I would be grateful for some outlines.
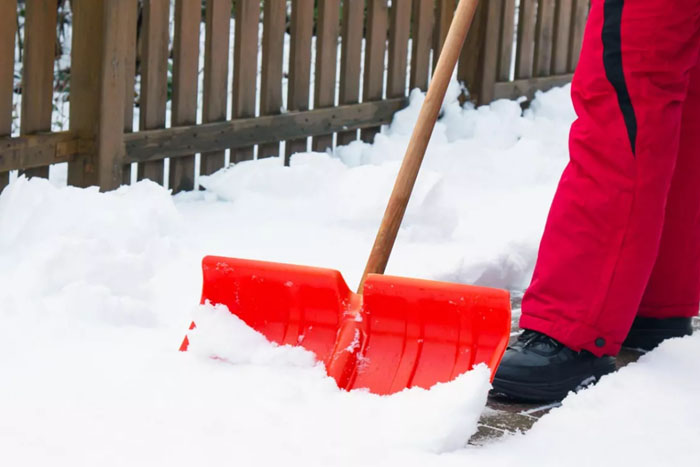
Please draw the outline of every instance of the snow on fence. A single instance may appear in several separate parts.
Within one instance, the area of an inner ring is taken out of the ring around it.
[[[285,156],[307,149],[307,144],[319,152],[360,138],[368,142],[405,102],[409,88],[426,89],[458,0],[191,0],[72,0],[72,44],[70,56],[70,114],[68,131],[51,132],[57,13],[55,0],[0,1],[0,189],[8,183],[10,170],[46,178],[49,164],[68,162],[68,184],[79,186],[96,185],[106,191],[134,179],[148,178],[178,191],[193,189],[198,174],[210,174],[231,163],[260,157]],[[469,99],[479,103],[525,95],[569,81],[577,62],[590,0],[482,0],[461,57],[457,76],[470,88]],[[22,11],[24,32],[21,86],[15,86],[18,14]],[[20,136],[11,136],[13,117],[19,115]],[[13,94],[21,93],[21,112],[13,112]],[[134,131],[134,112],[138,112],[138,131]]]

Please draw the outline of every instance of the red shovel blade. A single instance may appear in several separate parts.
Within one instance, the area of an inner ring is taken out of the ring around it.
[[[494,374],[507,345],[510,331],[510,302],[508,291],[466,285],[370,274],[365,283],[363,295],[352,293],[337,270],[210,256],[203,259],[203,284],[202,303],[222,304],[250,326],[278,344],[300,345],[313,352],[325,365],[328,373],[343,389],[366,388],[376,394],[390,394],[412,386],[428,388],[437,383],[450,381],[480,363],[486,363]]]

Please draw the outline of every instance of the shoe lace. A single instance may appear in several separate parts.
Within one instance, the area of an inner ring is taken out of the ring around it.
[[[554,339],[546,335],[536,331],[528,330],[524,330],[520,336],[518,340],[522,343],[523,347],[527,347],[532,344],[539,343],[544,343],[549,345],[556,346],[560,345],[560,343]]]

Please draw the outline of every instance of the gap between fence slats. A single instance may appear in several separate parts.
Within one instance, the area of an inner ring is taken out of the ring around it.
[[[553,38],[555,5],[555,0],[539,0],[537,12],[537,18],[535,38],[534,65],[534,76],[537,77],[549,76],[551,72],[551,68],[553,48]]]
[[[388,11],[387,0],[368,0],[367,5],[365,61],[363,84],[363,102],[375,101],[383,99],[383,90],[388,19]],[[375,134],[379,132],[380,127],[376,126],[361,130],[361,136],[362,140],[369,143],[373,142]]]
[[[140,122],[139,130],[147,130],[165,127],[166,119],[167,85],[168,52],[169,42],[169,0],[146,0],[144,4],[143,25],[143,46],[141,68]],[[149,179],[162,185],[164,176],[164,164],[162,159],[138,165],[138,180]]]
[[[235,0],[235,31],[233,59],[232,119],[254,117],[256,112],[257,68],[258,64],[258,38],[260,10],[260,0]],[[254,146],[231,149],[231,162],[235,163],[246,160],[252,160],[254,156]]]
[[[529,78],[533,76],[534,45],[536,25],[536,0],[521,0],[519,8],[518,34],[517,41],[517,51],[515,67],[515,79]]]
[[[126,37],[125,52],[125,75],[124,132],[131,133],[134,129],[134,115],[135,87],[137,45],[138,1],[131,1],[126,11],[126,15],[124,19],[125,28],[127,33]],[[125,165],[122,170],[122,184],[130,184],[131,180],[131,169],[130,165]]]
[[[292,9],[290,30],[290,55],[288,89],[288,100],[287,107],[289,111],[303,111],[309,109],[311,60],[311,48],[314,20],[314,0],[292,0]],[[307,148],[307,138],[286,141],[285,151],[285,165],[289,165],[291,155],[298,152],[305,152]]]
[[[556,4],[554,26],[553,37],[554,35],[553,44],[552,67],[551,70],[553,74],[563,74],[568,72],[569,41],[570,33],[570,28],[572,9],[572,0],[557,0]]]
[[[282,98],[282,82],[284,38],[286,23],[286,1],[268,1],[264,1],[263,15],[262,64],[261,87],[261,96],[260,115],[272,115],[279,114],[283,105]],[[278,142],[259,145],[258,158],[279,156],[279,139]]]
[[[14,82],[15,46],[15,41],[17,14],[17,6],[16,1],[5,1],[0,4],[0,137],[10,136],[12,129],[12,117]],[[0,192],[9,182],[9,172],[5,171],[0,171]]]
[[[412,35],[411,70],[410,71],[410,89],[418,88],[426,92],[428,86],[430,71],[430,57],[435,11],[433,1],[413,0],[412,25],[411,29]]]
[[[26,3],[25,30],[22,82],[23,95],[21,105],[21,114],[20,133],[24,134],[51,130],[51,123],[53,99],[54,62],[55,56],[57,16],[56,2],[51,0],[34,0]],[[48,177],[49,166],[33,168],[23,172],[29,177]]]
[[[231,5],[231,0],[207,0],[205,7],[205,21],[206,25],[204,78],[203,83],[203,105],[202,118],[203,122],[213,122],[226,120],[227,114],[228,70]],[[200,174],[205,175],[210,175],[225,166],[225,150],[201,153],[200,166]]]
[[[201,5],[190,0],[177,0],[175,6],[175,17],[173,47],[172,100],[171,127],[196,124],[198,99],[198,72],[199,60]],[[170,160],[169,185],[173,193],[194,189],[195,153]]]
[[[335,103],[337,52],[337,45],[339,29],[340,0],[321,0],[318,4],[318,20],[317,29],[314,103],[314,108],[333,107]],[[313,150],[320,152],[324,152],[333,146],[333,134],[317,136],[313,141]]]
[[[360,1],[344,0],[343,5],[343,12],[341,63],[339,101],[340,105],[359,103],[360,93],[362,39],[364,22],[364,2]],[[346,145],[357,139],[357,131],[338,132],[337,139],[337,145]]]

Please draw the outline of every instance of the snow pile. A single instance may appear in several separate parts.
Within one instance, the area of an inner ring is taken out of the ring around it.
[[[465,447],[485,403],[489,371],[482,367],[429,391],[414,389],[388,397],[339,390],[307,351],[272,345],[221,308],[196,305],[201,289],[201,257],[210,253],[338,268],[353,286],[359,279],[422,97],[413,93],[411,107],[396,116],[394,124],[371,145],[357,142],[330,154],[298,154],[287,169],[274,159],[243,163],[204,179],[208,191],[174,196],[156,185],[145,181],[110,193],[56,186],[43,180],[16,179],[0,196],[0,376],[0,462],[4,465],[176,465],[591,465],[616,461],[618,465],[690,464],[697,456],[700,336],[670,342],[627,369],[605,378],[597,387],[570,398],[528,432],[482,447]],[[542,94],[524,114],[516,102],[500,101],[483,108],[460,107],[453,98],[446,104],[389,268],[393,274],[522,288],[527,285],[551,197],[567,157],[567,132],[573,116],[567,87]],[[199,324],[189,353],[176,351],[192,318]]]
[[[214,358],[232,366],[251,365],[270,371],[270,383],[283,386],[267,388],[271,406],[278,399],[294,401],[296,406],[274,410],[285,418],[284,429],[289,431],[288,437],[300,436],[297,442],[301,443],[312,434],[318,444],[335,446],[336,454],[343,451],[343,457],[351,456],[353,451],[378,451],[399,448],[440,453],[461,448],[473,433],[489,389],[489,370],[484,365],[448,384],[438,384],[429,391],[413,388],[391,396],[380,396],[361,391],[344,392],[337,389],[333,380],[326,376],[322,364],[316,362],[313,354],[299,347],[279,346],[270,343],[261,335],[230,314],[224,306],[200,306],[194,316],[198,327],[189,333],[191,354],[204,359]],[[285,375],[284,381],[277,381],[279,373]]]

